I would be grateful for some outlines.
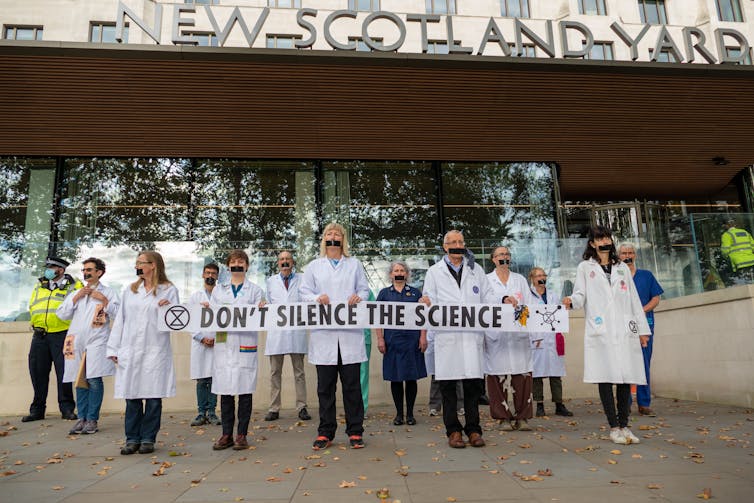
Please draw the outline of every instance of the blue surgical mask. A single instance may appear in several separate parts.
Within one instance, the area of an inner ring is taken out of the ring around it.
[[[56,276],[56,271],[52,269],[49,268],[45,269],[44,274],[45,279],[49,280],[53,280]]]

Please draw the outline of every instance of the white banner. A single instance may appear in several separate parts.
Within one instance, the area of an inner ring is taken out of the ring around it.
[[[418,330],[422,329],[431,330],[524,332],[568,332],[568,313],[563,305],[547,305],[521,306],[515,310],[510,304],[436,304],[429,307],[421,303],[391,302],[361,302],[354,305],[343,303],[325,305],[314,303],[269,304],[261,308],[253,305],[213,305],[209,307],[183,304],[163,307],[160,311],[159,330],[167,330],[197,332],[232,331],[264,331],[272,329],[354,329],[377,328]]]

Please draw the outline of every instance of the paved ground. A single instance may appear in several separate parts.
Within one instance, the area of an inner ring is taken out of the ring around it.
[[[656,418],[634,418],[633,429],[643,440],[639,445],[619,446],[608,442],[598,402],[574,400],[568,404],[577,415],[572,418],[549,417],[532,420],[534,432],[503,432],[487,416],[484,448],[448,449],[439,417],[428,417],[421,409],[416,427],[392,426],[392,407],[371,407],[366,424],[365,450],[346,449],[344,433],[330,449],[315,454],[310,447],[316,432],[316,421],[298,422],[291,411],[283,411],[281,420],[268,424],[261,419],[265,411],[254,412],[252,448],[245,451],[211,451],[211,443],[219,434],[219,426],[190,428],[191,413],[165,414],[156,455],[119,455],[124,420],[118,415],[103,416],[98,434],[78,437],[66,435],[73,423],[58,418],[23,424],[18,417],[0,419],[0,431],[8,434],[0,439],[0,502],[117,502],[121,501],[176,502],[377,502],[380,488],[389,490],[388,502],[554,501],[602,502],[699,501],[705,488],[710,489],[713,501],[752,501],[754,490],[754,451],[751,447],[754,417],[751,410],[658,398],[653,405],[661,414]],[[549,469],[551,475],[536,475]]]

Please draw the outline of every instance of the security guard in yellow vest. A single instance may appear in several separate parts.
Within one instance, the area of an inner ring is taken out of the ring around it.
[[[736,228],[734,220],[729,220],[725,225],[727,230],[722,234],[721,241],[721,253],[729,259],[735,276],[736,283],[748,283],[754,280],[754,239],[750,233],[744,229]]]
[[[63,347],[70,321],[61,320],[56,315],[56,311],[68,295],[83,287],[82,283],[64,272],[69,265],[68,261],[52,256],[46,259],[44,276],[39,278],[39,282],[32,292],[29,304],[31,323],[34,332],[29,354],[29,369],[34,391],[34,398],[31,404],[29,415],[22,418],[23,422],[44,419],[45,414],[50,372],[53,363],[56,371],[59,406],[63,419],[73,420],[77,419],[73,392],[71,383],[63,383],[64,362]]]

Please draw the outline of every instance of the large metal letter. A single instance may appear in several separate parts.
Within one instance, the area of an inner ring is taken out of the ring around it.
[[[638,44],[651,26],[646,23],[635,39],[632,39],[630,35],[616,22],[613,22],[610,26],[613,31],[630,47],[631,55],[631,59],[635,61],[638,59]]]
[[[683,33],[687,54],[687,62],[691,63],[695,61],[695,55],[694,50],[696,49],[704,58],[708,63],[713,64],[717,62],[717,61],[713,54],[705,47],[706,37],[703,31],[695,27],[683,27]],[[692,43],[692,36],[696,37],[698,40],[697,44]]]
[[[317,13],[317,9],[304,8],[297,11],[297,24],[311,33],[308,39],[302,40],[295,39],[294,44],[296,48],[307,48],[312,46],[316,41],[317,31],[314,25],[304,19],[304,16],[311,16],[316,17]]]
[[[427,23],[430,22],[440,22],[440,15],[416,14],[407,14],[406,19],[407,22],[412,22],[416,21],[420,22],[421,30],[422,53],[428,53],[428,46]]]
[[[555,57],[555,52],[553,31],[551,19],[546,21],[547,39],[547,43],[532,30],[521,22],[518,18],[515,18],[516,55],[520,57],[523,53],[523,47],[522,35],[524,35],[537,46],[544,50],[546,54],[552,58]]]
[[[720,63],[743,63],[750,51],[750,46],[744,34],[732,28],[717,28],[715,32]],[[739,56],[731,57],[728,56],[725,44],[725,36],[728,36],[736,40],[739,46],[740,52]]]
[[[251,32],[250,33],[241,13],[239,7],[235,7],[228,20],[224,29],[221,30],[209,6],[205,4],[205,10],[218,40],[218,45],[222,47],[230,33],[236,21],[241,28],[249,47],[252,47],[265,21],[269,14],[269,7],[264,7]]]
[[[674,56],[677,62],[683,62],[684,60],[682,53],[672,38],[665,25],[662,25],[657,41],[650,60],[656,62],[658,57],[664,49],[668,49]]]
[[[372,50],[386,52],[398,51],[406,39],[406,28],[404,23],[400,17],[393,13],[385,11],[376,11],[367,16],[364,21],[362,27],[362,39]],[[378,19],[386,19],[392,21],[397,27],[399,31],[399,36],[397,41],[391,45],[379,44],[372,39],[368,32],[368,28],[371,22]]]
[[[342,17],[354,19],[357,17],[357,12],[352,10],[337,10],[328,15],[325,20],[323,29],[324,29],[325,38],[329,45],[335,49],[346,50],[356,50],[357,46],[357,42],[352,40],[345,44],[341,43],[336,40],[335,39],[330,32],[330,25],[336,20]]]
[[[589,54],[594,44],[594,37],[590,29],[585,25],[576,21],[560,21],[559,26],[564,58],[580,58]],[[586,39],[586,44],[581,49],[573,50],[569,49],[567,34],[567,29],[574,29],[581,33]]]
[[[510,47],[504,37],[494,18],[490,17],[487,27],[485,31],[485,35],[481,43],[477,54],[482,55],[488,41],[497,42],[501,48],[505,56],[510,56],[511,52]]]
[[[452,15],[446,16],[447,38],[449,53],[451,54],[455,53],[470,54],[473,52],[473,48],[469,47],[464,47],[460,45],[456,45],[455,42],[452,21]]]
[[[118,4],[116,18],[116,26],[115,37],[118,42],[123,42],[123,32],[125,17],[127,16],[146,33],[158,44],[160,44],[162,20],[162,5],[158,3],[154,3],[155,12],[154,27],[150,29],[146,24],[143,19],[139,18],[130,8],[124,5],[122,1],[119,1]]]
[[[180,17],[182,13],[195,13],[196,11],[195,7],[178,4],[174,4],[173,14],[172,35],[172,44],[189,44],[198,45],[198,40],[192,36],[185,36],[181,35],[181,26],[195,26],[194,18],[182,18]]]

